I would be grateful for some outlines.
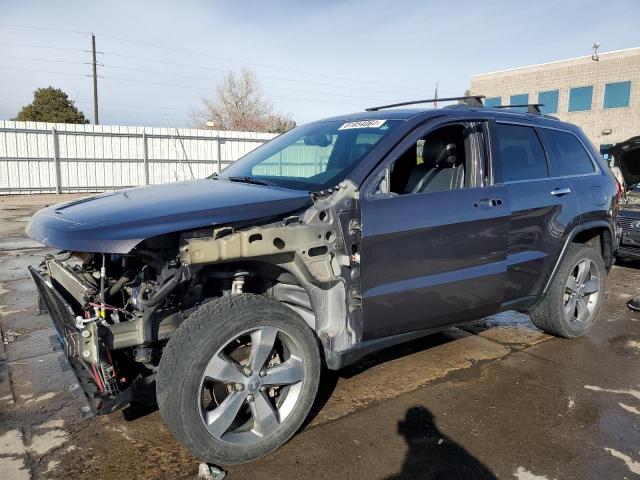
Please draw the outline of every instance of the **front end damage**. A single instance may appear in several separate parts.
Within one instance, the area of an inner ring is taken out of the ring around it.
[[[165,344],[186,317],[201,305],[223,296],[247,292],[261,294],[281,302],[299,314],[317,334],[323,346],[328,366],[338,368],[333,355],[359,344],[362,336],[360,284],[359,280],[360,236],[358,193],[354,184],[345,181],[333,189],[316,193],[311,207],[256,225],[238,223],[173,233],[145,240],[127,253],[109,254],[64,251],[47,257],[38,268],[29,268],[41,298],[52,318],[60,339],[84,390],[97,413],[107,413],[136,400],[136,396],[151,385]]]

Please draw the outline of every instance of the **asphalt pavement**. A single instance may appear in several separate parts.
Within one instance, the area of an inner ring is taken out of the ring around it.
[[[640,478],[640,314],[628,310],[625,303],[640,291],[640,264],[626,263],[615,265],[608,278],[605,305],[597,324],[587,336],[572,340],[557,339],[539,332],[525,315],[508,312],[380,352],[344,370],[324,375],[318,400],[304,428],[282,448],[260,460],[226,469],[228,479],[258,478],[273,479],[507,479],[532,480]],[[0,196],[0,402],[0,479],[194,479],[199,463],[173,439],[156,410],[134,411],[127,409],[107,416],[86,418],[87,404],[60,348],[47,315],[38,315],[36,293],[25,268],[38,262],[47,250],[24,236],[24,226],[36,209],[74,196],[36,195],[28,196]]]

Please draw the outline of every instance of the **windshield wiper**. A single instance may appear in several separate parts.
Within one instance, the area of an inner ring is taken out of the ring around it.
[[[261,185],[268,186],[277,186],[275,183],[253,177],[247,176],[231,176],[226,178],[230,181],[245,183]]]

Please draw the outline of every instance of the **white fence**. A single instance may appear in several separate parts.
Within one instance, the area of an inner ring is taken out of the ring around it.
[[[163,183],[194,178],[203,178],[221,169],[276,135],[261,133],[169,128],[62,124],[37,122],[0,121],[0,194],[17,193],[50,192],[56,193],[102,191],[131,186]]]

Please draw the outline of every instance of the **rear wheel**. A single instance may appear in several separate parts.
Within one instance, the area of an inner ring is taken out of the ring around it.
[[[582,335],[588,331],[594,323],[603,303],[606,271],[602,256],[594,249],[582,244],[571,244],[568,248],[564,259],[545,297],[532,313],[531,318],[534,324],[543,331],[560,337],[571,338]]]
[[[243,463],[261,456],[281,446],[296,432],[309,412],[317,390],[320,373],[319,351],[314,333],[299,316],[285,306],[256,295],[242,294],[223,298],[206,304],[187,319],[167,344],[160,363],[157,386],[160,411],[168,427],[187,449],[203,460],[217,464]]]

